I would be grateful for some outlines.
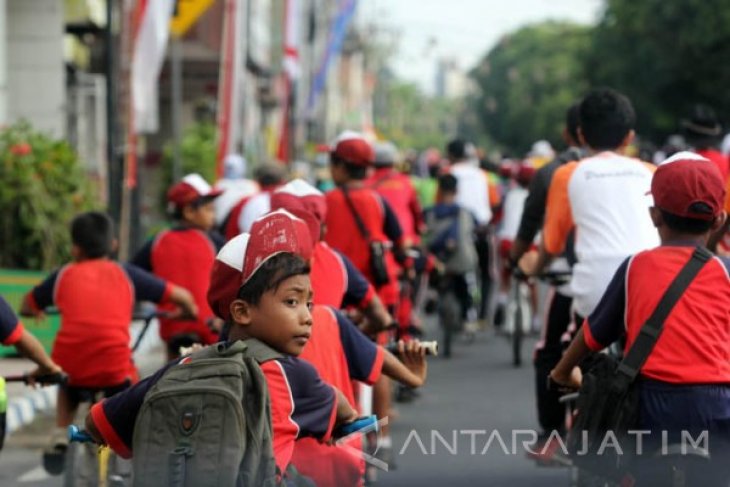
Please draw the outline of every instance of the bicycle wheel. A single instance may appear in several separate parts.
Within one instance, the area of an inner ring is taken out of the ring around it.
[[[459,301],[456,295],[450,291],[446,291],[443,295],[440,303],[439,310],[440,321],[443,333],[443,356],[447,358],[451,356],[451,347],[454,333],[458,330],[461,316],[461,309]]]
[[[522,360],[522,342],[524,331],[523,317],[522,294],[520,291],[520,282],[516,279],[513,278],[513,297],[515,306],[514,307],[514,317],[512,335],[513,366],[517,367],[521,366]]]

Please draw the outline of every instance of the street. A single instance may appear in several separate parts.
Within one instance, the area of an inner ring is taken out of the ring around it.
[[[396,404],[398,418],[393,421],[393,450],[396,467],[388,472],[380,472],[378,485],[387,487],[446,485],[484,485],[495,486],[568,485],[569,474],[567,469],[537,467],[525,457],[522,442],[530,439],[528,432],[512,433],[517,430],[534,430],[537,425],[535,420],[532,368],[526,365],[519,369],[512,368],[507,338],[484,331],[471,345],[459,340],[451,360],[435,359],[430,360],[428,382],[418,399],[408,404]],[[51,416],[42,416],[38,421],[9,437],[0,456],[0,484],[4,486],[61,486],[61,478],[49,478],[39,466],[40,452],[46,441],[46,435],[53,423]],[[531,340],[524,345],[531,348],[535,341]]]

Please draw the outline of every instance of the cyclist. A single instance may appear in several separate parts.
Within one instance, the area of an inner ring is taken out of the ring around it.
[[[335,426],[356,419],[357,413],[340,391],[322,381],[315,369],[307,362],[298,358],[312,334],[312,297],[307,260],[311,253],[311,241],[306,223],[281,210],[262,217],[252,225],[251,234],[243,234],[230,241],[220,252],[213,270],[208,298],[210,306],[220,318],[226,319],[230,325],[229,344],[238,340],[258,339],[285,356],[260,363],[268,389],[273,439],[273,451],[277,468],[286,477],[296,438],[310,436],[326,442],[330,439]],[[94,406],[86,419],[86,428],[98,442],[107,444],[123,457],[131,457],[135,421],[147,393],[170,367],[184,366],[191,360],[187,357],[171,362],[158,372],[127,390]]]
[[[647,457],[658,451],[662,442],[681,443],[680,435],[684,430],[695,438],[704,433],[708,435],[713,468],[703,467],[698,477],[687,477],[687,485],[726,486],[730,471],[730,373],[730,259],[715,257],[703,267],[664,321],[663,329],[648,359],[640,370],[639,391],[639,430],[650,431],[641,448]],[[705,245],[710,233],[724,223],[727,214],[723,211],[724,185],[720,171],[708,160],[686,151],[675,155],[659,166],[650,186],[655,205],[651,210],[651,218],[661,237],[661,246],[635,254],[622,263],[613,277],[598,306],[583,323],[577,336],[550,375],[555,382],[574,387],[580,386],[580,375],[575,367],[591,351],[600,350],[626,335],[626,351],[631,347],[642,327],[679,271],[689,259],[695,247]],[[640,485],[665,485],[657,474],[638,466],[635,474]]]
[[[536,345],[534,359],[538,419],[545,436],[554,431],[562,432],[564,424],[565,408],[559,401],[560,393],[547,389],[547,377],[550,371],[560,359],[563,350],[562,339],[571,321],[570,311],[572,304],[572,298],[566,286],[551,289],[546,308],[546,321],[542,328],[540,340]],[[552,161],[538,170],[530,183],[528,194],[515,240],[510,250],[508,264],[510,268],[514,268],[522,257],[531,247],[544,222],[548,191],[553,175],[558,168],[569,162],[581,160],[582,151],[579,147],[578,136],[579,103],[575,103],[567,110],[563,138],[568,147]],[[552,265],[554,270],[567,270],[570,258],[561,258]]]
[[[567,163],[556,170],[549,188],[543,236],[539,256],[535,259],[523,259],[523,270],[528,274],[539,274],[551,260],[564,252],[571,233],[575,229],[575,250],[577,262],[573,268],[571,288],[577,324],[593,311],[616,269],[628,255],[658,245],[658,236],[649,216],[650,197],[648,193],[654,168],[651,164],[621,155],[634,138],[635,112],[628,98],[612,89],[600,88],[590,92],[580,103],[578,136],[591,155],[578,162]]]
[[[368,171],[372,165],[375,157],[373,149],[369,142],[356,132],[345,132],[338,137],[330,155],[330,168],[333,180],[337,187],[326,194],[327,210],[326,222],[327,232],[324,239],[331,247],[347,256],[375,287],[381,300],[393,316],[398,304],[399,292],[396,261],[393,253],[402,248],[402,230],[395,214],[388,203],[379,195],[365,185]],[[374,412],[379,418],[389,415],[391,393],[389,381],[384,377],[374,386]],[[387,454],[392,446],[387,426],[382,429],[383,434],[381,453]],[[378,343],[382,345],[390,338],[385,332],[378,335]]]
[[[517,161],[512,164],[511,176],[513,181],[505,196],[503,207],[501,224],[497,234],[499,245],[499,256],[503,264],[499,292],[497,296],[497,309],[495,316],[504,315],[504,310],[508,302],[511,279],[510,253],[518,232],[520,221],[528,194],[528,187],[535,173],[535,169],[526,161]],[[531,303],[533,319],[532,328],[536,328],[537,317],[535,312],[537,307],[537,296],[535,287],[531,285]]]
[[[188,316],[196,316],[197,307],[190,293],[181,287],[166,282],[130,264],[120,264],[108,258],[116,249],[113,222],[105,213],[91,212],[78,215],[71,223],[71,232],[73,262],[54,272],[25,296],[20,314],[28,316],[41,316],[45,308],[55,305],[61,313],[61,325],[53,345],[52,357],[68,376],[67,384],[59,388],[56,409],[56,427],[63,429],[72,423],[79,404],[80,389],[99,389],[110,395],[127,387],[139,378],[132,360],[129,330],[135,301],[148,301],[173,304],[182,308]],[[54,450],[64,447],[65,429],[52,438]]]
[[[424,243],[429,251],[441,262],[445,272],[444,283],[461,301],[461,319],[466,320],[468,310],[473,310],[471,295],[469,291],[466,277],[467,273],[472,272],[478,260],[473,242],[475,223],[473,215],[455,201],[458,190],[458,179],[449,173],[439,177],[438,182],[438,203],[425,211],[425,219],[427,230],[424,236]],[[450,357],[451,351],[448,342],[444,352],[444,357]]]
[[[34,371],[29,374],[31,380],[35,377],[54,374],[62,372],[62,370],[46,353],[41,343],[30,333],[26,330],[5,299],[0,295],[0,344],[7,346],[14,346],[19,353],[35,363],[37,367]]]
[[[187,347],[195,343],[211,344],[217,341],[218,333],[214,328],[214,317],[205,299],[210,277],[210,273],[217,249],[224,244],[219,234],[212,231],[215,223],[214,201],[221,194],[221,190],[215,190],[198,174],[189,174],[170,188],[167,195],[171,213],[175,221],[173,228],[163,231],[147,242],[130,261],[135,265],[173,283],[188,289],[194,296],[199,312],[197,320],[183,320],[167,318],[160,318],[160,336],[167,345],[168,360],[177,357],[181,346]]]

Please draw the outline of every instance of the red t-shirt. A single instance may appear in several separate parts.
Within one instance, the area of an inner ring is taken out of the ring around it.
[[[326,220],[327,230],[325,242],[348,257],[359,271],[371,282],[373,281],[370,265],[370,255],[369,242],[360,232],[347,202],[341,189],[336,189],[326,194],[328,211]],[[366,188],[350,188],[348,192],[353,205],[370,235],[371,240],[377,242],[399,242],[402,236],[402,231],[391,209],[374,190]],[[386,253],[386,264],[391,281],[377,290],[385,305],[394,305],[398,300],[397,265],[391,251]]]
[[[311,263],[310,281],[314,294],[314,304],[330,306],[337,309],[350,305],[365,309],[375,295],[374,289],[348,259],[331,248],[325,242],[318,242],[314,248]]]
[[[300,357],[313,365],[323,380],[340,390],[352,405],[356,408],[356,401],[351,379],[359,380],[372,385],[380,376],[383,360],[383,349],[376,346],[366,337],[343,315],[326,306],[315,306],[312,313],[313,319],[312,334]],[[327,445],[312,439],[305,438],[296,441],[292,462],[300,473],[311,478],[318,487],[335,487],[360,485],[364,470],[364,462],[345,449]],[[361,449],[362,438],[355,438],[349,445],[356,449]]]
[[[394,212],[403,231],[403,240],[417,245],[419,239],[419,228],[422,223],[422,212],[418,199],[417,193],[409,177],[390,168],[376,170],[372,177],[368,181],[368,185],[386,200]]]
[[[730,279],[728,275],[729,261],[716,257],[707,263],[679,300],[665,322],[662,333],[646,363],[641,370],[642,375],[651,379],[678,384],[693,384],[730,383]],[[664,293],[689,259],[694,247],[682,246],[662,246],[633,256],[620,266],[597,307],[583,325],[585,343],[593,350],[599,350],[611,344],[626,332],[627,338],[627,350],[633,343],[643,325],[655,309]]]
[[[133,306],[136,300],[159,302],[165,301],[171,288],[163,281],[131,264],[122,264],[106,259],[94,259],[66,265],[33,289],[27,298],[31,306],[38,311],[55,304],[61,315],[61,325],[53,345],[52,358],[68,375],[70,385],[85,387],[107,387],[117,385],[136,378],[136,370],[132,362],[129,329],[132,320]]]
[[[207,294],[210,283],[210,276],[217,252],[216,247],[206,233],[196,229],[177,229],[164,231],[157,236],[152,245],[150,257],[152,272],[170,282],[186,289],[192,294],[198,307],[198,320],[182,320],[160,319],[160,337],[166,341],[178,334],[196,333],[206,345],[217,342],[218,335],[207,326],[206,321],[214,315],[207,302]],[[167,306],[172,309],[172,305]]]

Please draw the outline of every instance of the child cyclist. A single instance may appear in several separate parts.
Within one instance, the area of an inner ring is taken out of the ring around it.
[[[273,453],[278,472],[287,472],[296,438],[310,436],[326,442],[330,439],[335,426],[357,419],[357,413],[340,391],[325,383],[310,364],[297,358],[308,342],[312,332],[312,295],[307,260],[311,255],[311,240],[306,223],[282,210],[265,216],[254,222],[250,234],[244,234],[223,248],[213,268],[208,298],[211,309],[229,324],[227,347],[240,340],[258,340],[284,356],[263,361],[259,364],[268,389],[273,440]],[[116,452],[125,457],[133,456],[132,441],[135,423],[146,394],[171,367],[183,367],[196,360],[186,357],[179,361],[173,361],[158,372],[129,389],[94,406],[86,420],[86,428],[98,442],[109,444]]]
[[[467,274],[473,271],[479,261],[473,241],[476,222],[471,212],[457,203],[458,181],[456,177],[450,174],[439,176],[437,204],[425,211],[425,219],[427,230],[424,236],[424,243],[427,249],[440,261],[443,268],[443,275],[439,280],[440,292],[452,292],[459,298],[461,306],[461,324],[467,318],[467,312],[474,312],[472,300],[467,280]],[[450,334],[445,333],[444,357],[448,358],[451,354],[450,343]]]
[[[166,282],[130,264],[119,264],[109,258],[117,245],[112,220],[104,213],[90,212],[78,215],[71,223],[72,254],[74,261],[54,272],[25,296],[21,313],[27,316],[41,316],[45,308],[55,305],[61,314],[61,325],[53,345],[52,358],[69,375],[67,384],[59,388],[56,420],[58,428],[64,428],[71,424],[79,404],[79,389],[101,389],[108,395],[125,388],[137,380],[137,372],[132,361],[129,328],[135,301],[150,301],[158,303],[170,303],[181,307],[188,315],[195,316],[197,309],[190,293],[184,289]],[[54,445],[65,443],[54,437]]]
[[[686,432],[694,439],[703,434],[708,438],[711,465],[702,464],[700,472],[687,471],[687,485],[726,486],[730,473],[727,460],[730,456],[730,281],[728,277],[730,260],[714,257],[709,260],[691,282],[664,321],[663,328],[647,360],[642,367],[637,385],[639,393],[639,423],[635,429],[647,433],[634,473],[638,485],[670,485],[672,480],[660,476],[668,471],[651,471],[651,457],[669,444],[681,444]],[[651,210],[651,218],[661,237],[661,246],[631,256],[620,265],[597,307],[583,323],[578,334],[550,375],[555,383],[579,388],[582,379],[576,366],[592,351],[599,351],[626,335],[626,351],[634,344],[641,329],[674,279],[693,254],[695,247],[705,245],[710,234],[722,226],[727,216],[723,210],[724,184],[719,169],[708,160],[689,152],[680,152],[661,164],[653,177],[651,188],[655,206]]]
[[[191,291],[199,311],[198,320],[184,320],[168,318],[160,318],[160,335],[167,345],[169,359],[177,357],[181,346],[187,347],[195,343],[211,344],[217,341],[218,335],[213,329],[215,321],[206,300],[211,268],[217,252],[223,244],[222,237],[212,232],[215,222],[215,210],[214,201],[223,191],[213,189],[199,174],[189,174],[169,189],[167,196],[172,215],[176,222],[173,228],[162,232],[145,244],[132,260],[132,263],[162,278]]]

